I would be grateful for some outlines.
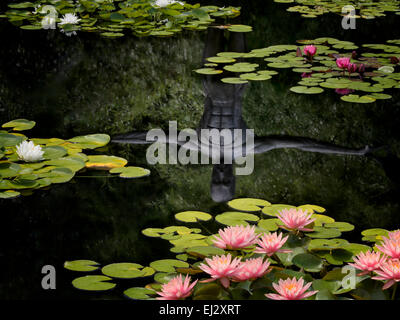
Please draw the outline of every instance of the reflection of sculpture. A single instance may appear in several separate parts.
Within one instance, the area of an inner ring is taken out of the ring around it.
[[[164,143],[176,144],[183,148],[190,150],[196,149],[202,152],[213,144],[217,143],[220,150],[231,148],[232,158],[236,159],[239,156],[247,156],[267,152],[274,149],[293,148],[305,151],[329,154],[354,155],[364,155],[369,153],[369,148],[357,149],[351,149],[317,141],[309,138],[281,136],[252,137],[250,147],[246,131],[247,127],[242,117],[242,97],[246,84],[227,84],[220,81],[219,76],[207,75],[204,79],[203,83],[206,96],[204,112],[197,130],[196,143],[189,145],[175,138],[168,137]],[[224,161],[224,154],[220,152],[218,161],[213,167],[211,186],[211,195],[213,200],[217,202],[230,201],[235,195],[235,183],[234,166],[232,161]],[[223,51],[246,52],[245,37],[243,33],[230,33],[228,43],[221,29],[209,28],[204,54],[204,62],[207,57],[214,56],[219,52]],[[134,132],[129,134],[124,134],[113,138],[112,142],[136,144],[152,144],[157,140],[146,140],[146,132]],[[219,132],[228,130],[232,132],[233,141],[228,141],[229,145],[218,135],[219,141],[200,139],[200,129],[215,129]]]

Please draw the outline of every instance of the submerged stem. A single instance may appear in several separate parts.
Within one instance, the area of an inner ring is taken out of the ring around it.
[[[393,291],[392,294],[391,300],[395,300],[397,285],[397,281],[394,285]]]

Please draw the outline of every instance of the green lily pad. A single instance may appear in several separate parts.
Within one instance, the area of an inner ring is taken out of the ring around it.
[[[337,229],[333,228],[326,228],[319,226],[314,226],[313,232],[309,232],[305,235],[311,238],[336,238],[341,236],[341,232]]]
[[[255,69],[259,66],[258,64],[243,62],[239,62],[241,63],[236,63],[232,65],[230,65],[224,66],[224,69],[231,72],[240,73],[247,73],[255,71]]]
[[[221,81],[228,84],[244,84],[248,83],[248,81],[241,78],[233,77],[228,77],[226,78],[222,78]]]
[[[191,247],[187,249],[186,250],[187,253],[193,256],[200,257],[198,258],[203,258],[209,256],[218,255],[222,255],[226,252],[224,250],[216,247],[210,246],[194,246],[196,247]]]
[[[72,285],[76,288],[81,290],[90,291],[104,291],[112,289],[117,285],[115,283],[107,282],[112,279],[108,277],[100,275],[89,275],[87,276],[77,278],[72,281]]]
[[[196,73],[207,75],[210,75],[219,74],[223,72],[222,70],[218,70],[213,68],[203,68],[194,70]]]
[[[107,276],[114,278],[125,279],[130,279],[149,276],[154,274],[155,271],[151,268],[145,267],[144,269],[142,265],[134,263],[114,263],[104,266],[102,269],[102,273]]]
[[[0,192],[0,199],[9,199],[14,198],[20,196],[20,192],[19,192],[12,190],[8,190]]]
[[[60,158],[66,155],[67,154],[67,150],[63,147],[59,146],[47,146],[49,147],[44,147],[43,146],[42,151],[44,151],[43,158],[47,160]]]
[[[36,123],[33,121],[28,120],[24,119],[15,119],[17,120],[13,120],[2,125],[3,128],[12,128],[12,130],[17,131],[22,131],[32,129],[35,125]]]
[[[182,212],[175,214],[175,219],[176,219],[183,222],[196,222],[200,220],[201,221],[207,221],[213,218],[212,217],[210,214],[204,212],[196,211],[184,211],[186,212]]]
[[[235,199],[228,202],[227,205],[233,209],[241,211],[250,212],[257,212],[261,210],[262,210],[262,208],[271,206],[271,203],[267,201],[262,199],[250,198],[238,198],[240,199]]]
[[[21,143],[24,139],[23,137],[12,134],[0,132],[0,146],[7,147],[12,147],[17,145]]]
[[[299,86],[295,86],[290,88],[290,91],[301,94],[318,94],[323,92],[324,90],[324,89],[317,87],[311,87]]]
[[[214,57],[210,57],[206,59],[208,61],[214,63],[231,63],[236,61],[236,60],[230,57],[218,56]]]
[[[258,223],[258,227],[266,231],[270,231],[271,232],[278,230],[280,224],[281,224],[279,219],[260,219]]]
[[[292,209],[297,207],[289,205],[283,204],[274,204],[270,206],[266,206],[262,209],[262,213],[266,215],[275,217],[278,213],[284,209]]]
[[[73,261],[66,261],[64,264],[64,268],[68,269],[68,270],[84,272],[88,272],[96,270],[99,268],[99,263],[96,262],[91,260],[75,260]]]
[[[151,263],[150,262],[150,267],[159,272],[163,272],[168,273],[175,272],[175,268],[185,268],[190,267],[188,263],[184,261],[172,259],[161,259],[163,260],[158,260]]]
[[[108,144],[110,140],[110,136],[106,134],[94,134],[90,135],[80,136],[67,140],[70,142],[76,143],[77,144],[84,149],[93,149],[98,148],[104,146]]]
[[[133,287],[124,291],[123,293],[127,298],[135,300],[147,300],[153,298],[150,296],[153,296],[157,293],[154,290],[140,287]]]
[[[228,28],[229,31],[232,32],[239,32],[241,33],[250,32],[252,31],[252,27],[247,25],[244,25],[239,24],[235,25],[230,25]]]
[[[371,96],[365,95],[367,96],[362,96],[351,94],[347,95],[345,95],[341,97],[341,100],[348,102],[357,103],[372,103],[376,101],[376,99]]]
[[[138,167],[129,166],[127,167],[122,167],[114,168],[110,170],[110,173],[120,173],[119,177],[124,178],[138,178],[145,177],[150,175],[150,170],[144,168]]]
[[[344,239],[313,239],[309,242],[308,246],[308,250],[312,251],[319,250],[332,250],[342,248],[347,245],[348,245],[348,241]]]
[[[123,167],[129,162],[125,159],[120,157],[103,155],[90,155],[89,157],[88,155],[88,160],[85,165],[87,168],[105,170]]]
[[[328,223],[324,224],[324,227],[327,228],[335,228],[342,232],[350,231],[354,230],[354,225],[350,224],[351,223],[341,222],[334,222],[332,223]]]
[[[311,254],[307,253],[302,253],[297,255],[292,259],[292,263],[301,268],[304,268],[305,271],[312,272],[318,272],[322,270],[323,266],[323,260]]]
[[[253,214],[241,212],[226,212],[221,214],[220,214],[215,217],[215,220],[224,225],[232,226],[243,225],[248,225],[248,221],[250,221],[255,222],[259,220],[259,217]]]
[[[61,157],[63,158],[49,160],[44,162],[46,164],[44,165],[66,168],[70,169],[72,172],[76,172],[84,168],[86,163],[79,158],[75,157]]]

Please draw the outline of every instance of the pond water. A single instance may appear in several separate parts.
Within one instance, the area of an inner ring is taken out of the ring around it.
[[[126,37],[110,40],[88,33],[67,37],[56,30],[30,31],[17,28],[0,19],[0,123],[19,118],[33,119],[37,124],[29,136],[66,138],[98,132],[114,135],[157,128],[168,129],[168,121],[177,121],[179,128],[198,128],[204,109],[204,101],[202,77],[192,71],[201,67],[207,32],[188,32],[169,38],[144,38]],[[146,145],[111,144],[106,147],[106,153],[124,157],[135,165],[151,169],[151,175],[143,179],[125,179],[98,177],[102,172],[80,174],[69,183],[52,186],[47,190],[36,191],[31,195],[9,200],[0,199],[2,219],[0,238],[0,298],[5,299],[62,299],[119,298],[120,292],[96,295],[83,293],[73,289],[70,282],[76,275],[62,268],[65,260],[90,259],[103,264],[128,261],[144,264],[165,257],[168,245],[159,240],[143,237],[141,230],[148,227],[164,227],[173,222],[175,213],[187,210],[197,210],[217,214],[228,210],[226,204],[213,201],[210,192],[212,165],[149,165],[146,161]],[[325,207],[329,216],[355,224],[357,228],[348,235],[351,240],[360,241],[360,230],[375,227],[394,229],[400,225],[399,191],[399,159],[384,152],[375,156],[333,155],[290,149],[278,149],[255,156],[255,168],[251,175],[236,177],[235,197],[249,197],[265,199],[273,203],[316,204]],[[249,128],[254,128],[256,136],[283,135],[308,138],[350,148],[390,146],[395,155],[399,150],[400,101],[398,92],[391,92],[394,98],[364,105],[341,102],[333,91],[314,96],[297,95],[288,91],[298,80],[298,75],[283,71],[271,81],[253,82],[245,89],[242,101],[243,118]],[[248,50],[276,44],[292,44],[299,39],[312,39],[324,36],[361,43],[382,43],[387,40],[399,38],[400,32],[391,15],[382,19],[358,21],[356,30],[342,30],[339,16],[328,14],[316,19],[305,19],[285,11],[285,5],[266,1],[234,1],[242,7],[241,23],[253,26],[254,31],[245,34]],[[41,288],[41,267],[48,264],[57,268],[57,289],[46,291]]]

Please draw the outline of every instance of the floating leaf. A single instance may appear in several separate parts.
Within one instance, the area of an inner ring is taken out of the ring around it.
[[[170,273],[175,271],[175,268],[185,268],[189,267],[189,264],[185,262],[180,260],[168,259],[164,259],[162,260],[158,260],[151,263],[150,262],[150,267],[157,271],[162,272]]]
[[[108,277],[100,275],[90,275],[86,276],[77,278],[72,281],[72,285],[76,288],[81,290],[90,291],[104,291],[112,289],[116,286],[116,285],[117,284],[108,282],[108,281],[113,279]]]
[[[228,202],[227,205],[233,209],[241,211],[250,212],[256,212],[260,211],[263,207],[267,207],[271,206],[271,203],[267,201],[262,199],[250,198],[238,198],[240,199],[235,199]]]
[[[274,204],[270,206],[266,206],[262,209],[262,213],[269,216],[274,216],[274,217],[280,212],[285,209],[292,209],[297,207],[289,205],[283,204]]]
[[[207,221],[213,218],[212,217],[210,214],[204,212],[196,211],[184,211],[186,212],[182,212],[175,214],[175,219],[176,219],[183,222],[197,222],[198,220],[203,221]]]
[[[281,223],[279,219],[260,219],[258,223],[258,227],[264,230],[272,232],[278,230],[279,227]]]
[[[376,99],[371,96],[365,95],[366,96],[362,96],[350,94],[349,95],[345,95],[341,97],[341,100],[348,102],[357,103],[371,103],[376,101]]]
[[[249,224],[248,223],[247,221],[251,221],[255,222],[259,220],[259,217],[253,214],[246,213],[242,212],[226,212],[221,214],[220,214],[215,217],[215,220],[222,224],[230,226],[245,225]]]
[[[151,296],[156,294],[156,291],[146,288],[137,287],[133,287],[128,289],[123,292],[125,296],[131,299],[136,300],[146,300],[151,299]]]
[[[13,120],[2,125],[3,128],[12,128],[12,130],[17,131],[22,131],[32,129],[35,125],[36,123],[33,121],[28,120],[24,119],[15,119],[17,120]]]
[[[138,167],[129,166],[127,167],[122,167],[114,168],[110,170],[110,173],[120,173],[119,177],[126,178],[138,178],[145,177],[150,175],[150,170],[144,168]]]
[[[319,258],[311,254],[307,253],[302,253],[297,255],[292,259],[292,263],[301,268],[304,268],[305,271],[312,272],[318,272],[322,270],[323,266],[323,261]]]
[[[210,75],[219,74],[223,72],[222,70],[218,70],[213,68],[203,68],[194,70],[196,73],[207,75]]]
[[[102,269],[102,273],[107,276],[114,278],[127,279],[149,276],[155,273],[152,268],[143,268],[143,266],[139,264],[133,263],[114,263],[104,266]]]
[[[6,190],[8,191],[4,191],[0,192],[0,199],[9,199],[17,197],[20,195],[20,192],[19,192],[12,190]]]
[[[96,270],[99,268],[99,263],[96,262],[91,260],[75,260],[73,261],[66,261],[64,264],[64,268],[68,269],[68,270],[84,272],[88,272]]]
[[[193,256],[199,257],[202,258],[209,256],[218,255],[222,255],[225,253],[224,250],[216,247],[210,246],[194,246],[196,247],[191,247],[187,249],[186,250],[187,253]]]
[[[127,160],[123,158],[114,156],[100,155],[90,155],[89,157],[88,155],[88,160],[85,164],[87,168],[103,170],[107,170],[110,169],[123,167],[127,164]]]
[[[314,87],[296,86],[290,88],[290,91],[301,94],[318,94],[323,92],[324,91],[322,88]]]
[[[48,146],[41,149],[44,151],[43,158],[47,160],[60,158],[66,155],[67,154],[67,150],[63,147],[59,146]]]
[[[110,136],[106,134],[93,134],[91,135],[81,136],[75,137],[71,139],[67,140],[69,141],[77,144],[84,149],[93,149],[98,148],[104,146],[108,144],[110,140]]]

